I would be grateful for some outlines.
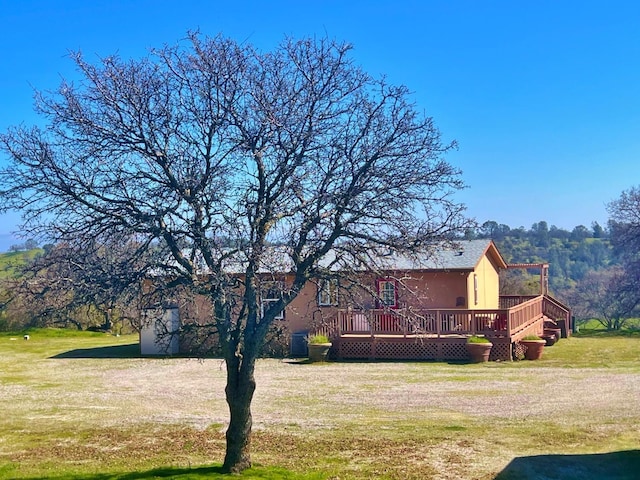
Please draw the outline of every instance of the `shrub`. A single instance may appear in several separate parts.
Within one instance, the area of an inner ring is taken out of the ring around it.
[[[521,340],[530,341],[543,341],[545,340],[536,335],[527,335]]]
[[[474,335],[475,336],[472,336],[467,339],[467,343],[491,343],[489,339],[488,338]]]
[[[314,335],[310,337],[309,336],[308,343],[313,344],[315,344],[330,343],[330,339],[325,335]]]

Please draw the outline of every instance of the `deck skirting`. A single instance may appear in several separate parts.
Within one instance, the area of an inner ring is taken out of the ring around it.
[[[379,336],[357,335],[345,335],[335,339],[334,344],[334,354],[339,359],[390,360],[456,360],[463,361],[469,359],[466,347],[466,337],[462,336],[433,337],[425,336]],[[490,338],[493,345],[490,356],[490,361],[512,361],[512,343],[508,337]]]

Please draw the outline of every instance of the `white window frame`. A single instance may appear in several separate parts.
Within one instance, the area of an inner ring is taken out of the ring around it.
[[[477,274],[474,273],[473,278],[474,298],[474,305],[478,305],[479,299],[478,285],[478,281]]]
[[[279,301],[280,299],[277,295],[281,294],[284,289],[284,282],[280,281],[273,281],[271,287],[262,291],[262,293],[266,296],[261,298],[260,305],[260,314],[261,318],[264,317],[264,314],[271,304]],[[275,320],[283,320],[285,317],[285,313],[286,307],[275,317]]]
[[[376,282],[377,288],[378,302],[382,308],[398,308],[398,288],[397,281],[392,278],[378,278]],[[391,294],[392,298],[389,298]]]
[[[330,279],[323,279],[319,281],[318,286],[318,293],[317,298],[318,306],[338,306],[338,279],[334,278]]]
[[[273,298],[263,298],[261,301],[261,317],[264,317],[264,312],[268,309],[270,304],[273,303],[277,302],[281,299]],[[285,309],[283,309],[279,314],[274,317],[275,320],[282,320],[286,317],[284,317]]]

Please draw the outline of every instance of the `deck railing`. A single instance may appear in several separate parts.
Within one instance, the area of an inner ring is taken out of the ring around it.
[[[544,313],[546,316],[555,320],[566,320],[568,325],[571,316],[571,312],[569,308],[554,298],[549,296],[545,296],[543,305]]]
[[[375,309],[367,311],[339,310],[337,317],[337,326],[333,329],[338,335],[351,334],[388,335],[416,335],[427,334],[431,335],[470,334],[486,334],[500,332],[507,334],[507,317],[508,311],[503,309],[491,310],[435,309]]]
[[[510,338],[527,330],[530,326],[543,317],[543,296],[539,296],[530,299],[509,309],[507,334]]]
[[[501,309],[506,309],[511,308],[518,305],[530,300],[538,297],[538,295],[501,295],[499,298],[499,305]]]
[[[455,334],[459,335],[516,336],[521,335],[545,315],[554,318],[569,318],[569,309],[549,296],[511,296],[500,297],[501,309],[470,310],[466,309],[425,309],[415,308],[356,310],[339,310],[335,322],[328,330],[331,335],[359,334],[364,335],[434,335],[439,336]]]

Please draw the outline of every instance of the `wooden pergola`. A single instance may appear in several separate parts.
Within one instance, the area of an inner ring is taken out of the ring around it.
[[[549,290],[548,285],[548,275],[549,263],[517,263],[513,264],[507,264],[507,269],[540,269],[540,295],[548,295]]]

